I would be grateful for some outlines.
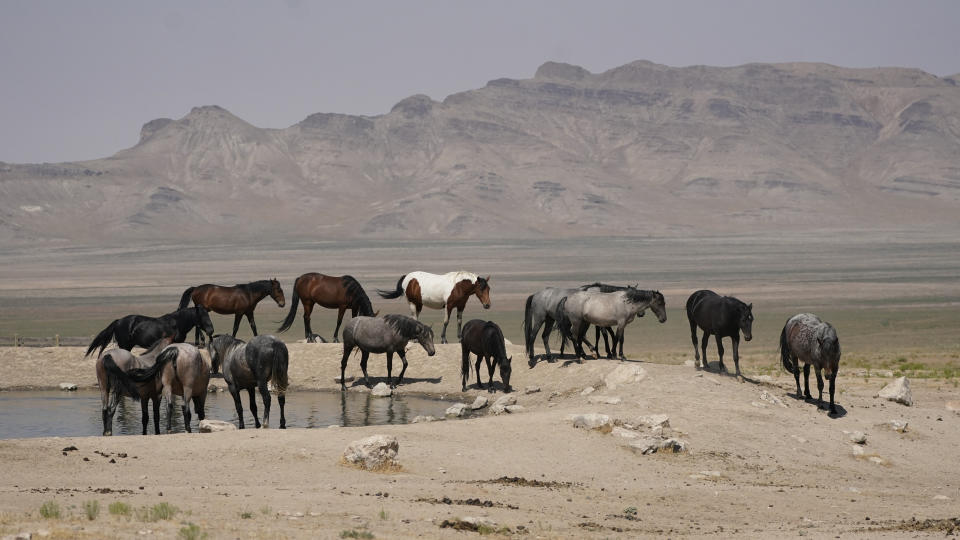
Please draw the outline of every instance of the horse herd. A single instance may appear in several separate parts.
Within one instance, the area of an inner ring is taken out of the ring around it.
[[[200,421],[204,419],[204,402],[211,374],[221,371],[233,398],[241,430],[244,426],[240,390],[247,390],[255,426],[261,428],[254,395],[259,390],[264,405],[263,428],[268,426],[271,401],[267,383],[272,381],[280,409],[280,428],[286,428],[284,410],[289,355],[285,344],[272,335],[258,336],[253,309],[268,295],[282,308],[286,305],[283,290],[276,278],[228,287],[206,284],[185,289],[177,310],[157,318],[132,314],[113,321],[93,339],[85,354],[99,350],[96,370],[101,392],[104,435],[112,434],[112,421],[119,399],[125,395],[141,401],[143,434],[148,433],[148,401],[153,401],[154,431],[159,434],[159,398],[166,398],[169,432],[173,408],[173,395],[181,396],[185,428],[190,432],[190,401]],[[386,354],[389,386],[400,385],[407,368],[406,347],[411,340],[420,344],[430,357],[435,354],[433,329],[418,320],[423,307],[445,310],[440,343],[447,343],[446,332],[452,310],[457,309],[457,337],[461,344],[461,384],[465,392],[470,374],[469,354],[476,354],[477,387],[484,388],[480,373],[481,360],[487,363],[489,391],[494,391],[493,374],[499,367],[503,391],[510,392],[511,358],[507,356],[502,329],[492,321],[472,320],[462,325],[462,315],[470,296],[476,296],[486,310],[491,307],[489,278],[462,271],[439,275],[418,271],[401,276],[394,290],[376,290],[385,300],[405,296],[411,315],[378,315],[360,283],[354,277],[305,273],[294,281],[292,306],[277,332],[288,331],[295,319],[299,303],[303,304],[304,331],[307,342],[324,341],[309,325],[314,305],[339,310],[332,341],[337,342],[345,311],[351,310],[351,318],[344,327],[340,385],[345,390],[345,370],[350,353],[359,348],[363,383],[370,387],[366,364],[371,353]],[[608,358],[623,358],[624,327],[650,309],[661,323],[667,322],[666,303],[660,291],[595,283],[576,288],[544,288],[526,299],[522,326],[529,365],[535,367],[534,342],[542,327],[543,359],[553,361],[548,339],[555,325],[562,336],[561,352],[569,339],[579,362],[585,357],[584,344],[599,358],[599,339],[603,336]],[[823,403],[823,370],[829,382],[830,412],[835,415],[834,390],[841,349],[834,328],[811,313],[802,313],[788,319],[779,337],[782,367],[794,375],[800,397],[800,362],[804,363],[805,398],[810,399],[809,374],[811,364],[815,369],[819,393],[818,406]],[[731,338],[736,376],[742,380],[739,364],[739,336],[752,340],[753,305],[703,289],[689,296],[686,305],[697,369],[709,370],[705,352],[711,335],[716,338],[720,372],[724,372],[722,338]],[[235,315],[232,335],[216,335],[208,311]],[[244,315],[255,337],[248,343],[235,338]],[[395,382],[391,376],[394,353],[404,364]],[[203,338],[208,338],[209,364],[197,348]],[[590,324],[597,328],[594,345],[585,337]],[[196,329],[195,346],[184,343],[191,329]],[[135,345],[147,350],[138,357],[129,352]],[[697,328],[703,332],[698,349]],[[106,349],[113,340],[118,348]]]

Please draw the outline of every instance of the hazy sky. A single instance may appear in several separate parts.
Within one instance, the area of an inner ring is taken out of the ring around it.
[[[373,115],[386,113],[399,99],[421,92],[439,101],[451,93],[479,87],[498,77],[529,78],[545,60],[569,62],[597,73],[641,58],[666,65],[736,65],[751,62],[816,61],[851,67],[895,66],[918,67],[939,76],[960,73],[960,1],[662,1],[414,1],[274,2],[220,1],[184,2],[26,1],[0,0],[0,162],[52,162],[103,157],[136,144],[141,124],[158,117],[180,118],[196,105],[217,104],[259,127],[286,127],[317,111]]]

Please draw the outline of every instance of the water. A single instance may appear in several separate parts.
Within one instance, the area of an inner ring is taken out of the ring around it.
[[[430,415],[441,418],[452,402],[409,396],[394,396],[390,398],[376,398],[367,393],[330,391],[288,392],[285,409],[287,427],[308,428],[322,428],[332,425],[353,426],[409,423],[416,415]],[[58,436],[59,437],[102,435],[101,401],[99,391],[14,391],[0,393],[0,439]],[[140,404],[125,397],[118,406],[114,421],[113,431],[115,435],[142,434]],[[233,400],[228,392],[208,393],[205,405],[206,417],[236,423],[237,417]],[[174,410],[173,432],[184,432],[180,407],[181,400],[177,398]],[[255,424],[248,408],[247,392],[241,392],[245,425],[251,429]],[[271,395],[271,428],[279,427],[279,408],[275,396]],[[166,423],[165,406],[161,405],[161,433],[165,433]],[[153,434],[153,415],[151,406],[148,433]],[[257,399],[258,413],[262,419],[263,407],[258,394]],[[192,430],[198,429],[196,415],[192,414]]]

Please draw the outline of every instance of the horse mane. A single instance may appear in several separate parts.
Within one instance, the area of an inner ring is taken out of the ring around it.
[[[599,282],[595,282],[587,285],[580,286],[580,291],[585,291],[592,288],[597,288],[603,293],[617,292],[618,291],[627,289],[632,287],[619,286],[606,284]]]
[[[729,296],[724,296],[723,299],[725,300],[732,301],[735,305],[739,312],[749,308],[748,304],[742,301],[735,297]]]
[[[351,309],[356,311],[357,314],[363,316],[373,316],[374,314],[371,301],[358,281],[353,277],[349,275],[341,276],[341,278],[347,293],[350,297]]]
[[[245,289],[255,293],[259,293],[263,292],[269,294],[272,290],[272,280],[268,279],[260,280],[244,284],[239,284],[235,285],[236,288]]]
[[[484,325],[483,332],[485,336],[487,332],[493,331],[495,335],[494,343],[496,352],[494,360],[498,360],[502,358],[506,360],[507,356],[504,337],[499,326],[491,321],[487,321]]]
[[[412,318],[403,315],[395,314],[388,314],[383,317],[384,321],[400,336],[405,339],[411,339],[420,335],[423,329],[428,327],[422,323]]]
[[[626,287],[622,289],[625,293],[627,300],[633,303],[647,302],[652,300],[659,294],[659,291],[637,289],[632,287]]]
[[[459,271],[453,272],[454,276],[454,281],[459,282],[463,280],[467,280],[473,283],[477,283],[478,280],[482,279],[478,275],[474,273],[461,270]]]

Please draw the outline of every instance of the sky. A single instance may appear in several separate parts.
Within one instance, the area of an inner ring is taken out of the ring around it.
[[[919,68],[938,76],[960,73],[960,1],[818,0],[586,1],[542,0],[429,1],[365,0],[343,2],[279,1],[56,1],[0,0],[0,161],[15,163],[63,162],[106,157],[137,143],[141,126],[152,118],[182,118],[193,106],[217,104],[258,127],[284,128],[316,112],[376,115],[387,113],[401,98],[423,93],[438,101],[451,94],[479,87],[499,77],[529,78],[544,61],[568,62],[597,73],[640,59],[673,66],[702,65],[729,66],[753,62],[820,61],[847,67],[901,66]]]

